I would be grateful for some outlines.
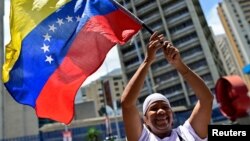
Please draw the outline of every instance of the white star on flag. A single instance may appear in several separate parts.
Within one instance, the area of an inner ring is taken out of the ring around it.
[[[44,39],[44,41],[47,41],[45,40],[50,41],[51,36],[47,33],[46,35],[43,35]]]
[[[48,52],[49,52],[49,46],[45,44],[42,45],[44,46],[40,48],[45,52],[43,53]]]
[[[78,22],[82,19],[81,18],[78,14],[78,16],[72,16],[68,15],[67,17],[61,18],[57,18],[57,21],[56,19],[55,23],[50,23],[50,25],[48,25],[48,31],[52,31],[54,33],[48,32],[47,33],[43,35],[44,39],[43,46],[41,47],[41,51],[42,49],[45,56],[46,57],[45,62],[49,62],[47,63],[52,64],[54,60],[52,57],[51,53],[50,52],[54,53],[53,52],[53,45],[49,45],[53,43],[44,42],[47,41],[51,42],[51,39],[53,42],[52,38],[56,40],[56,39],[58,35],[57,31],[60,31],[60,28],[64,28],[65,27],[60,25],[64,25],[66,26],[72,23],[69,22],[74,22],[73,18],[76,18],[76,22],[77,20]],[[64,19],[68,21],[67,23],[63,23]],[[49,54],[45,54],[47,51]],[[58,24],[55,24],[56,22]]]
[[[79,22],[81,18],[82,17],[78,16],[76,17],[77,21],[78,22]]]
[[[68,17],[66,18],[68,22],[73,22],[73,17],[70,16],[66,16]]]
[[[53,25],[49,25],[49,31],[51,31],[55,32],[56,28],[57,29],[54,24]]]
[[[64,25],[63,19],[57,18],[57,22],[55,22],[59,24],[60,27],[63,23]]]
[[[46,56],[46,58],[45,62],[49,62],[51,65],[51,63],[54,59],[50,56],[52,55],[48,56]]]

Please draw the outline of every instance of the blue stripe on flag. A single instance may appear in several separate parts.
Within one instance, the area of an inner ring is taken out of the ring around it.
[[[50,76],[60,65],[76,35],[83,27],[89,19],[93,16],[100,15],[104,15],[109,13],[117,9],[109,0],[87,0],[87,4],[81,0],[73,0],[67,4],[59,9],[54,13],[47,18],[28,34],[26,38],[23,40],[21,52],[19,58],[10,73],[11,79],[5,84],[13,98],[20,103],[29,105],[35,108],[36,100],[46,82]]]

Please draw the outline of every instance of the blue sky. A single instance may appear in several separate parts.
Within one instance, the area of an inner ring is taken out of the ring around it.
[[[202,7],[204,13],[209,13],[209,10],[210,12],[212,8],[220,2],[222,1],[220,0],[199,0]]]
[[[219,2],[223,1],[221,0],[199,0],[207,20],[208,25],[212,27],[212,29],[216,35],[224,33],[224,31],[220,21],[218,17],[216,8]],[[97,79],[101,76],[105,75],[106,73],[111,71],[116,68],[120,68],[119,58],[118,55],[117,48],[115,47],[112,49],[111,49],[106,58],[103,64],[96,73],[95,73],[86,80],[84,84],[87,84],[92,81]],[[5,12],[4,21],[5,21],[4,40],[5,44],[7,44],[9,42],[10,38],[8,27],[9,6],[9,2],[6,2],[10,0],[5,0]]]
[[[199,0],[204,13],[207,21],[208,25],[211,26],[214,33],[214,34],[218,35],[219,34],[225,33],[225,32],[222,26],[219,18],[217,13],[217,9],[216,9],[218,5],[219,2],[222,2],[222,0]]]

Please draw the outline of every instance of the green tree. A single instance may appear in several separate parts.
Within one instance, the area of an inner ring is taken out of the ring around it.
[[[96,128],[92,127],[88,129],[88,131],[87,135],[88,141],[99,141],[100,130],[99,132]]]

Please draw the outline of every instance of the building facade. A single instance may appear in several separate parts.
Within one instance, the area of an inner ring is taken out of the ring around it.
[[[238,64],[239,65],[235,59],[233,51],[231,46],[228,41],[228,39],[225,34],[220,34],[222,35],[216,35],[214,39],[215,39],[219,53],[220,53],[220,58],[222,58],[223,65],[225,69],[226,74],[229,75],[238,75],[242,76],[244,74],[240,71],[242,70],[237,69],[239,68]]]
[[[97,112],[105,105],[105,101],[109,107],[113,109],[116,108],[120,109],[120,98],[122,94],[124,87],[124,83],[120,70],[114,70],[107,75],[93,82],[86,86],[85,87],[86,95],[85,99],[94,101]]]
[[[4,40],[3,33],[4,33],[3,28],[4,30],[3,26],[4,10],[4,1],[2,1],[4,0],[0,1],[0,64],[2,67],[3,61],[3,48],[4,42],[3,38]],[[3,101],[3,85],[1,81],[0,86],[0,141],[3,137],[3,103],[2,105]],[[2,73],[0,75],[2,80]]]
[[[136,1],[130,0],[120,0],[119,2],[124,5],[127,9],[133,13],[148,25],[153,31],[157,31],[165,35],[167,39],[171,41],[179,50],[184,62],[201,77],[212,91],[214,92],[215,83],[220,76],[225,75],[225,72],[221,61],[219,57],[219,53],[215,46],[215,43],[213,37],[205,19],[202,9],[198,0],[157,0],[153,1],[137,0]],[[179,106],[183,105],[187,106],[191,106],[196,102],[196,98],[192,90],[185,82],[181,76],[166,60],[162,51],[160,49],[157,53],[155,62],[151,66],[148,77],[140,96],[138,105],[141,105],[148,94],[154,92],[158,92],[164,94],[170,101],[173,106]],[[130,79],[144,58],[144,52],[146,52],[146,48],[145,46],[148,42],[150,35],[144,28],[135,39],[123,47],[118,48],[123,72],[123,76],[126,82]]]
[[[242,74],[242,68],[247,65],[250,64],[250,16],[250,1],[248,0],[223,0],[219,5],[217,9],[221,21],[226,33],[227,37],[228,38],[232,48],[235,58],[236,59],[239,66],[238,70],[240,70]],[[241,75],[248,87],[249,89],[250,87],[250,76],[248,75],[243,75],[244,74]]]

